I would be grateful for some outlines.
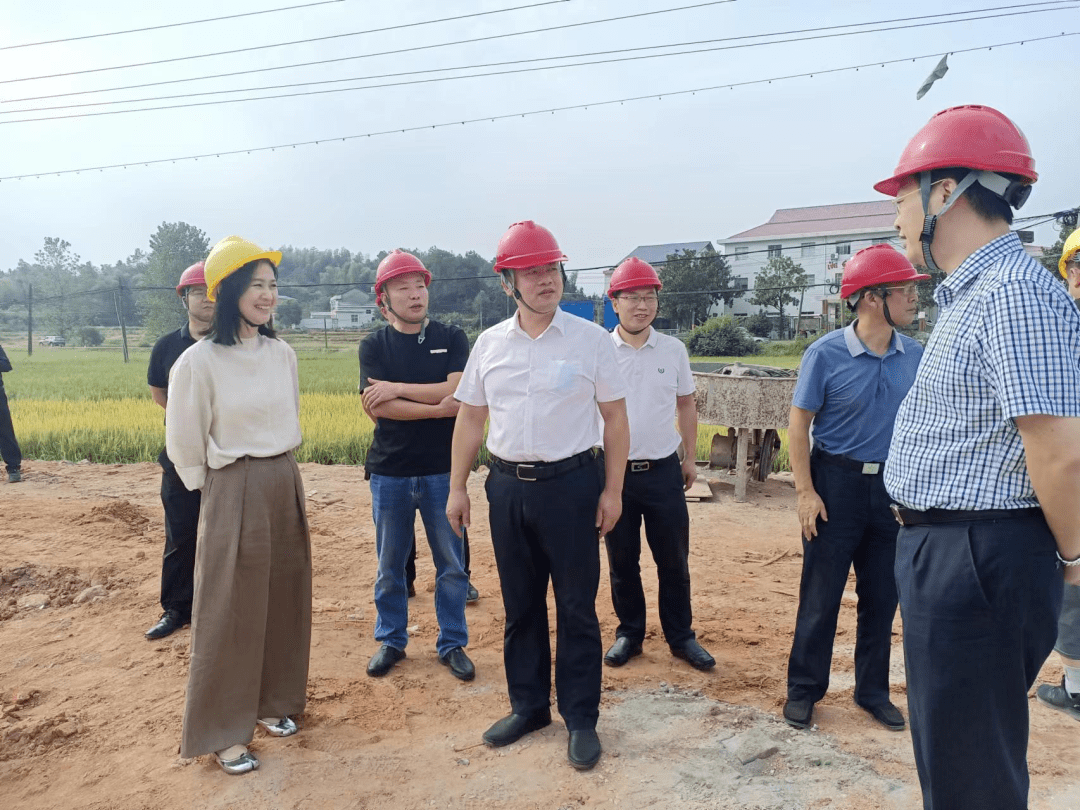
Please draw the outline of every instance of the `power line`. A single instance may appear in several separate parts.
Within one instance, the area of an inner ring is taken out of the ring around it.
[[[920,16],[755,34],[671,44],[647,46],[560,56],[545,57],[445,68],[437,68],[341,79],[303,82],[230,90],[208,91],[157,98],[179,98],[235,92],[248,92],[354,81],[364,81],[430,73],[503,66],[507,65],[605,55],[635,51],[677,47],[826,31],[844,28],[928,19],[1009,9],[1075,2],[1075,0],[1051,0],[1044,2],[1012,5]],[[272,67],[239,71],[113,87],[0,100],[0,103],[23,102],[144,88],[243,75],[299,67],[313,66],[376,56],[396,55],[413,51],[419,48],[405,48],[396,50]],[[149,98],[104,103],[128,103],[159,99]],[[1044,12],[1066,9],[1037,9]],[[515,36],[519,34],[508,34],[500,36]],[[753,43],[758,45],[771,43]]]
[[[154,111],[287,98],[376,89],[569,68],[696,54],[880,32],[972,21],[1051,11],[1070,10],[1065,8],[1052,8],[888,27],[836,33],[658,54],[646,54],[585,62],[414,80],[381,84],[243,98],[206,101],[133,109],[0,121],[0,125]],[[847,27],[906,21],[925,17],[908,17],[899,19],[806,29],[790,32],[781,32],[627,48],[569,55],[541,57],[465,66],[436,68],[379,75],[303,82],[268,86],[206,91],[160,96],[8,110],[0,110],[0,116],[35,112],[138,103],[245,92],[303,87],[432,73],[436,73],[616,54],[624,54],[630,51],[652,50],[705,44],[757,37],[779,36],[788,33],[801,33]],[[1,103],[32,100],[25,98],[9,100]],[[931,17],[954,16],[956,11]],[[83,91],[72,95],[106,91]]]
[[[165,24],[103,33],[85,35],[13,45],[0,46],[0,50],[8,50],[85,40],[135,33],[139,33],[205,23],[222,21],[279,12],[288,11],[344,2],[346,0],[320,0],[316,2],[262,10],[182,22]]]
[[[0,80],[0,84],[64,77],[172,63],[256,51],[264,51],[271,48],[302,44],[431,24],[508,12],[567,2],[572,0],[545,0],[527,5],[412,23],[286,42],[157,60],[22,78]],[[360,58],[431,49],[486,41],[514,36],[558,30],[681,11],[734,2],[736,0],[712,0],[692,5],[619,16],[604,19],[565,24],[519,32],[499,34],[465,40],[421,46],[400,50],[332,60],[322,60],[308,64],[321,64],[353,58]],[[304,66],[305,62],[295,65],[238,72],[233,75]],[[1068,2],[1068,0],[1054,0],[1058,2]]]
[[[341,136],[330,136],[319,139],[266,146],[217,151],[200,154],[148,160],[139,160],[64,170],[1,176],[0,181],[78,174],[84,171],[97,171],[191,161],[203,159],[270,151],[329,143],[459,126],[562,112],[654,99],[661,100],[666,96],[693,95],[703,92],[760,84],[769,84],[783,80],[850,71],[857,71],[863,68],[909,62],[924,58],[940,58],[940,52],[916,56],[788,75],[651,94],[476,118]],[[1079,35],[1079,31],[953,50],[950,54],[965,53]]]

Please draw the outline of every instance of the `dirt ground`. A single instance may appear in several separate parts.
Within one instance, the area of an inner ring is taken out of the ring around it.
[[[257,733],[252,747],[263,763],[255,774],[227,777],[209,758],[179,759],[178,748],[188,658],[189,628],[155,644],[141,634],[156,619],[163,531],[158,468],[151,464],[105,466],[30,461],[21,485],[0,484],[0,779],[5,806],[25,810],[52,808],[304,808],[437,808],[566,810],[591,807],[885,810],[920,807],[909,734],[885,731],[852,703],[854,622],[853,586],[841,614],[830,693],[818,706],[814,731],[795,732],[780,720],[786,661],[796,609],[800,560],[793,487],[783,479],[752,486],[750,504],[734,504],[732,478],[712,478],[713,500],[690,504],[695,623],[699,638],[719,661],[713,673],[700,673],[670,656],[657,627],[655,569],[645,562],[646,591],[652,608],[644,655],[621,669],[606,668],[599,728],[605,756],[593,771],[578,774],[565,760],[566,733],[561,721],[502,750],[480,745],[480,733],[508,710],[502,666],[502,608],[485,515],[481,473],[473,475],[473,580],[483,597],[467,611],[476,681],[456,681],[436,659],[431,556],[421,550],[417,598],[411,601],[409,656],[386,679],[370,679],[364,670],[373,642],[375,553],[369,493],[359,468],[303,465],[314,551],[314,628],[307,710],[297,736],[282,741]],[[1080,727],[1031,699],[1032,810],[1080,808]],[[604,566],[598,607],[606,648],[616,628]],[[898,618],[893,669],[895,703],[906,708]],[[1041,681],[1061,678],[1056,656],[1045,667]]]

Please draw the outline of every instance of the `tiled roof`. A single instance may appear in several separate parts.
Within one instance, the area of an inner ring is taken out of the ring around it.
[[[895,218],[895,210],[892,199],[865,202],[784,209],[778,209],[767,223],[736,234],[723,241],[758,239],[770,237],[790,237],[808,234],[837,233],[892,229]]]
[[[623,260],[631,257],[635,257],[652,264],[666,261],[668,256],[687,249],[697,251],[711,247],[711,241],[700,241],[702,242],[675,243],[656,245],[645,245],[636,247],[633,251],[625,256]]]

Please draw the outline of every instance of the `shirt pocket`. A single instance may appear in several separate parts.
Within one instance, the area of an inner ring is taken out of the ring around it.
[[[579,386],[584,377],[584,369],[582,361],[578,360],[559,359],[548,362],[541,377],[543,388],[548,391],[562,395],[569,394]]]

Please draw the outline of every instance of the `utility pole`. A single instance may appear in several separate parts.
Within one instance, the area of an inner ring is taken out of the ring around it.
[[[32,355],[33,349],[33,288],[32,284],[28,284],[28,344],[27,342],[28,357]]]
[[[125,363],[129,363],[129,353],[126,330],[126,325],[124,316],[123,295],[123,279],[118,277],[119,292],[114,295],[114,301],[116,308],[118,320],[122,332],[123,358]]]

